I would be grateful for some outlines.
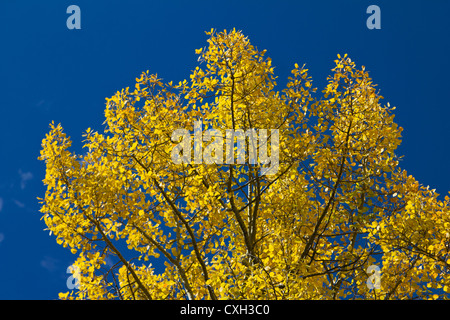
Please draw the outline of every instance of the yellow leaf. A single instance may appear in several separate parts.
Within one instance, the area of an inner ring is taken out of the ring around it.
[[[64,300],[62,299],[67,299],[67,298],[69,294],[69,292],[65,292],[67,293],[59,293],[59,299]]]

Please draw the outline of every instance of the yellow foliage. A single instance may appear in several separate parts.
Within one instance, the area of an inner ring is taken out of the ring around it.
[[[196,50],[200,63],[185,81],[165,83],[149,70],[137,77],[134,92],[125,87],[106,100],[104,133],[89,128],[84,135],[84,157],[70,152],[71,140],[65,134],[61,125],[50,124],[50,131],[43,140],[40,159],[46,163],[45,197],[40,200],[43,219],[59,243],[78,256],[74,265],[79,268],[80,286],[76,291],[59,294],[62,299],[393,299],[449,297],[449,224],[449,197],[442,202],[434,191],[424,187],[399,167],[399,158],[395,152],[400,143],[402,129],[393,120],[392,108],[381,104],[381,97],[364,67],[359,69],[347,55],[339,56],[320,98],[306,68],[295,63],[285,89],[279,92],[271,59],[252,45],[247,37],[235,30],[220,32],[210,30],[207,47]],[[178,129],[185,129],[191,134],[198,119],[206,127],[220,130],[279,129],[279,168],[274,175],[261,175],[261,165],[248,163],[248,153],[244,164],[173,163],[171,153],[175,145],[171,135]],[[367,284],[370,265],[380,265],[381,287],[371,289]]]

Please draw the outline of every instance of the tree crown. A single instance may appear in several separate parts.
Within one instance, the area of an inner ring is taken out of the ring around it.
[[[133,89],[125,88],[106,100],[104,133],[87,130],[84,135],[86,155],[77,155],[70,151],[71,142],[60,125],[51,124],[51,130],[43,140],[40,159],[46,163],[45,196],[41,201],[43,218],[58,242],[78,256],[74,264],[79,285],[77,290],[60,294],[61,298],[108,299],[388,299],[449,297],[449,198],[440,201],[435,191],[424,187],[398,166],[400,158],[394,153],[401,141],[402,129],[394,122],[393,107],[381,104],[381,97],[364,66],[359,69],[347,55],[338,58],[322,94],[318,96],[305,66],[295,64],[285,88],[279,92],[271,59],[252,45],[247,37],[235,30],[218,33],[211,29],[207,47],[196,50],[200,63],[185,81],[165,83],[154,74],[142,72]],[[269,173],[263,169],[277,162]],[[380,272],[372,275],[373,264]],[[202,126],[202,131],[196,131],[196,123]]]

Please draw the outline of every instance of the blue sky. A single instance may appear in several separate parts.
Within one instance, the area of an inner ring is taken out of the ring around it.
[[[0,299],[56,299],[59,292],[66,291],[67,268],[76,258],[69,251],[57,245],[54,237],[49,236],[39,212],[37,197],[43,197],[44,163],[37,160],[41,142],[51,121],[60,122],[73,140],[74,151],[80,151],[83,131],[89,127],[101,131],[106,97],[127,86],[134,86],[134,80],[142,71],[149,70],[166,80],[177,82],[187,78],[198,62],[194,50],[207,45],[205,31],[215,27],[218,31],[235,28],[244,32],[259,49],[267,49],[267,55],[272,58],[279,84],[283,85],[295,63],[306,64],[317,88],[323,88],[337,54],[348,53],[358,66],[365,65],[387,102],[396,107],[396,122],[404,128],[403,142],[397,153],[405,156],[400,165],[425,185],[429,185],[444,196],[450,189],[448,122],[450,105],[447,94],[450,88],[450,18],[450,0],[418,1],[373,1],[357,0],[331,1],[152,1],[60,0],[48,1],[0,0],[0,267]],[[69,30],[66,25],[67,7],[73,4],[81,8],[81,30]],[[381,30],[368,30],[366,8],[373,3],[381,8]]]

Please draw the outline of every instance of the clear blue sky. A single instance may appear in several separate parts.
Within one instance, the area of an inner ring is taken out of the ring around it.
[[[387,102],[396,107],[396,122],[404,128],[402,144],[398,151],[406,157],[400,164],[425,185],[429,185],[442,195],[450,191],[450,154],[449,129],[450,105],[448,97],[450,86],[450,0],[418,1],[368,1],[364,0],[322,1],[152,1],[60,0],[48,1],[0,0],[0,288],[0,299],[56,299],[60,291],[66,291],[67,268],[76,258],[69,251],[57,245],[54,237],[49,236],[39,212],[38,196],[43,197],[44,163],[37,160],[41,142],[51,121],[60,122],[73,140],[74,150],[80,151],[83,130],[90,127],[100,131],[106,99],[125,86],[134,86],[134,80],[142,71],[149,70],[166,80],[177,82],[187,77],[198,61],[194,50],[206,45],[205,30],[241,29],[259,49],[267,49],[279,78],[278,84],[283,85],[294,63],[307,64],[316,86],[323,87],[337,54],[348,53],[358,66],[365,65]],[[81,30],[68,30],[66,8],[73,3],[81,8]],[[381,30],[368,30],[366,8],[373,3],[381,8]]]

